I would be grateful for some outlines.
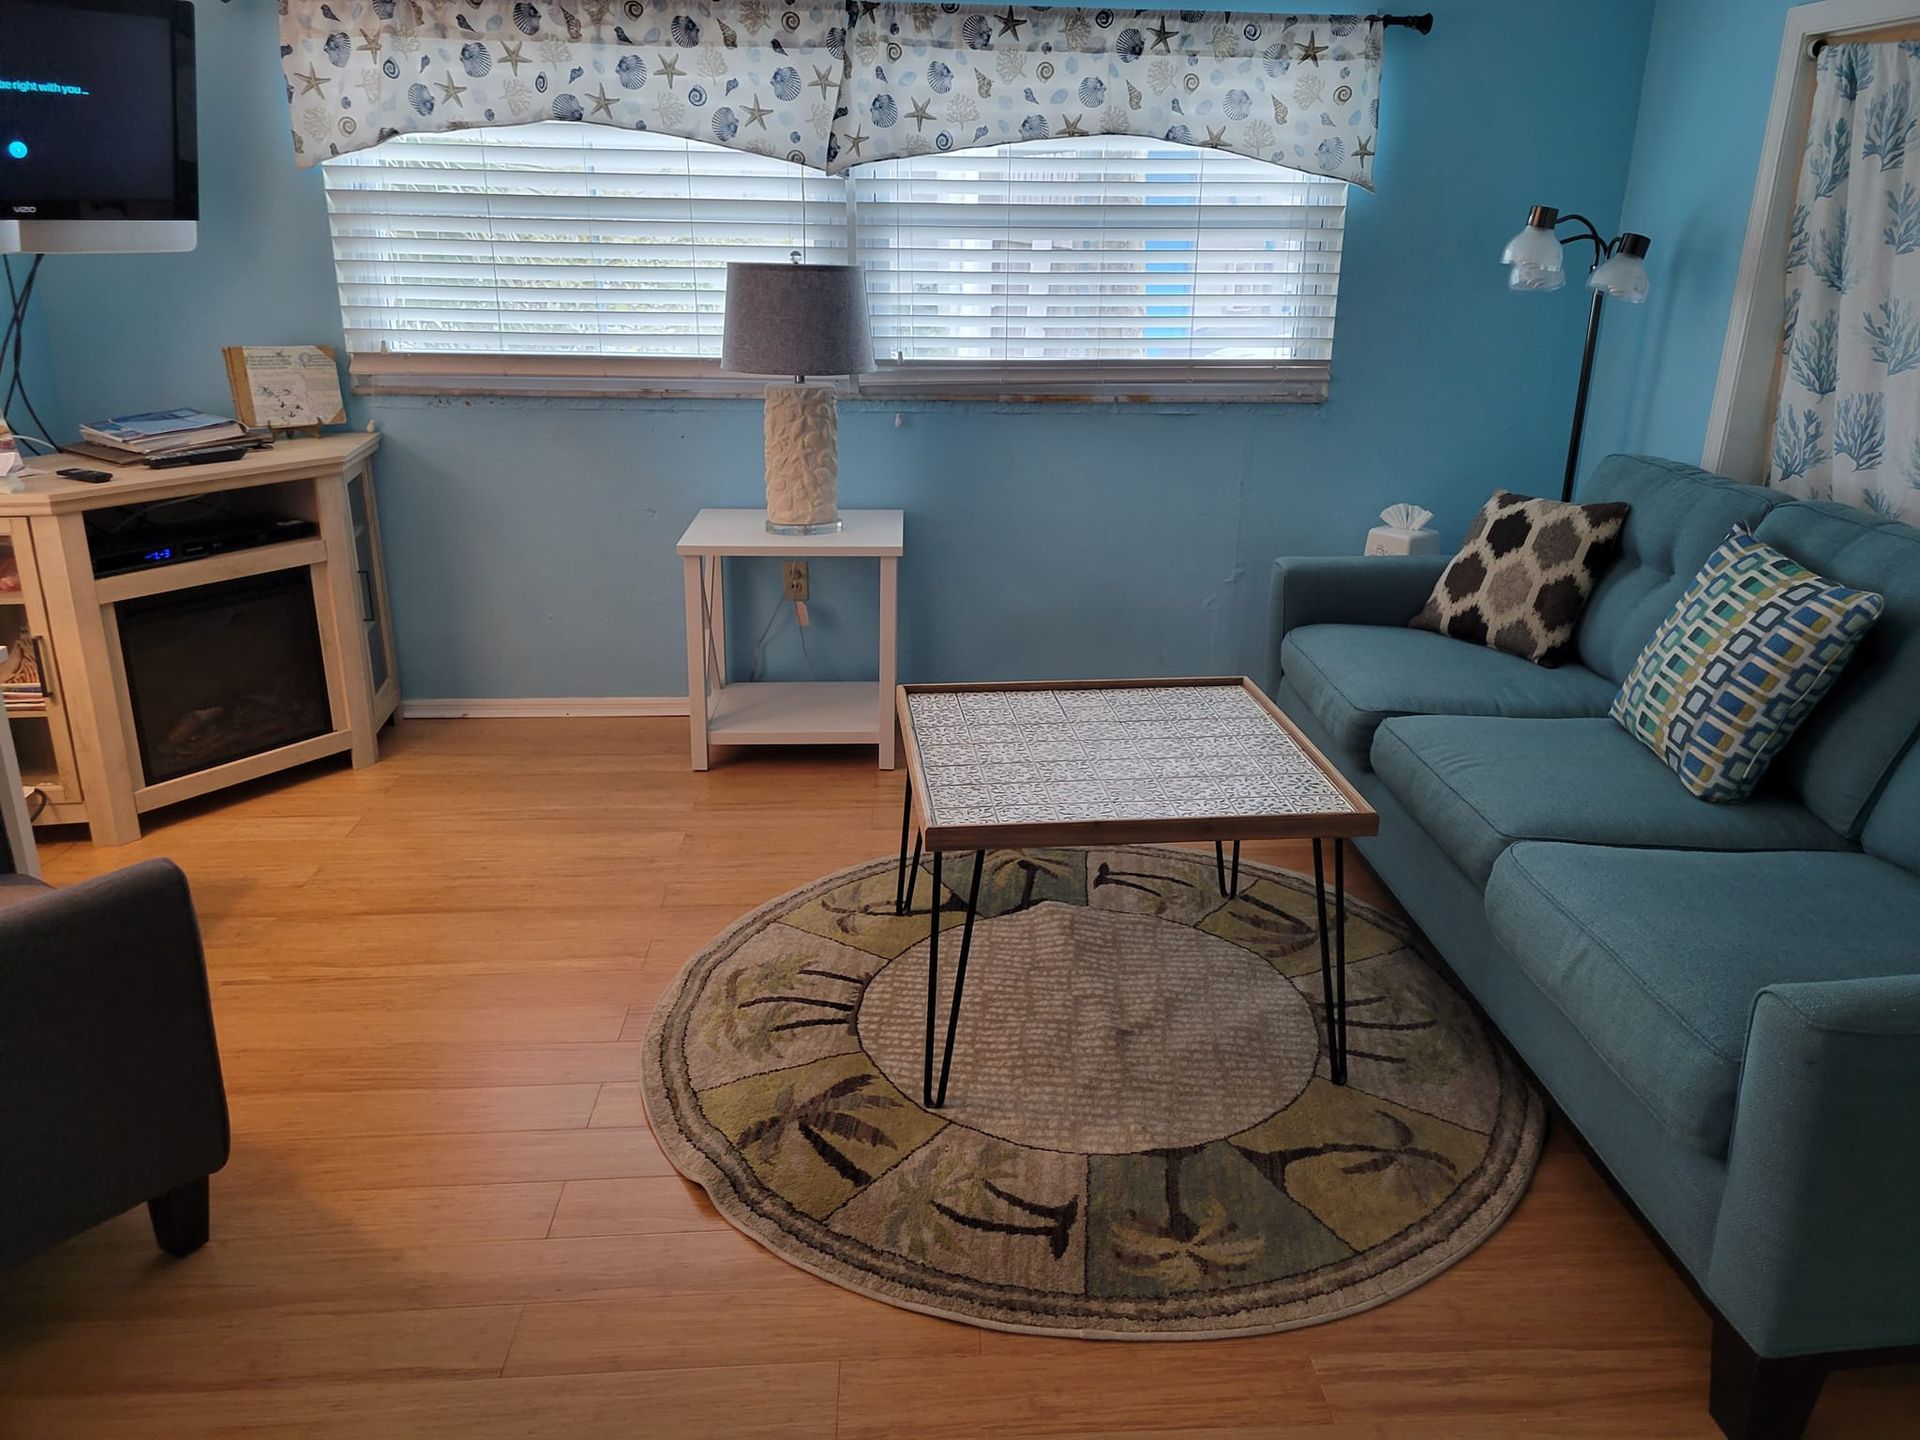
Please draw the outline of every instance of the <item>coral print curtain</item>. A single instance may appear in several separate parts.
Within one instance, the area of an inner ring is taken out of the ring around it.
[[[1821,51],[1810,129],[1789,240],[1784,348],[1768,482],[1798,496],[1838,500],[1911,522],[1920,521],[1920,134],[1920,40],[1830,45]]]
[[[399,134],[563,119],[685,136],[834,171],[884,158],[1053,137],[1125,134],[1216,147],[1371,188],[1382,55],[1382,26],[1357,16],[1279,16],[1222,12],[1036,8],[777,0],[281,0],[283,56],[298,158],[304,167]]]

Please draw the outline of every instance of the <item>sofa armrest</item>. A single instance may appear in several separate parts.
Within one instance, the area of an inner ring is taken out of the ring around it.
[[[1270,644],[1274,682],[1278,682],[1280,647],[1288,631],[1310,625],[1330,623],[1403,626],[1419,612],[1451,557],[1434,555],[1410,556],[1325,556],[1281,557],[1275,561],[1270,590]]]
[[[1914,1220],[1913,1199],[1920,1182],[1920,975],[1771,985],[1757,996],[1751,1019],[1728,1161],[1728,1178],[1706,1288],[1747,1341],[1764,1356],[1920,1344],[1920,1227]]]
[[[18,899],[0,910],[0,1149],[9,1177],[0,1191],[0,1267],[222,1168],[230,1148],[228,1118],[201,942],[186,879],[172,863],[156,860],[65,888]]]

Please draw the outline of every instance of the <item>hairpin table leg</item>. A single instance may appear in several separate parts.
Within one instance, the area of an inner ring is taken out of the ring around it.
[[[1334,849],[1335,900],[1336,908],[1335,935],[1335,963],[1338,1016],[1335,1031],[1337,1038],[1337,1067],[1335,1073],[1335,1084],[1347,1084],[1348,1072],[1347,983],[1346,966],[1346,902],[1344,880],[1344,839],[1336,837],[1333,843]]]
[[[917,872],[919,859],[918,835],[912,831],[912,781],[909,774],[905,788],[902,829],[896,885],[896,915],[905,915],[911,908],[911,877]],[[908,865],[908,840],[911,833],[915,840],[913,863]]]
[[[1322,841],[1316,837],[1313,841],[1315,887],[1330,1079],[1334,1084],[1345,1085],[1347,1076],[1345,902],[1344,891],[1344,841],[1338,838],[1333,841],[1334,849],[1335,921],[1330,931]]]
[[[942,1108],[945,1102],[975,920],[985,851],[976,851],[969,891],[960,951],[955,974],[955,982],[943,1055],[938,1088],[933,1101],[933,1108]]]
[[[938,979],[938,951],[941,923],[942,852],[935,850],[932,856],[933,901],[930,907],[930,927],[926,1024],[923,1066],[923,1101],[928,1108],[934,1108],[933,1062],[939,986]]]
[[[1232,899],[1237,897],[1241,844],[1239,840],[1234,840],[1231,879],[1229,880],[1225,857],[1224,842],[1216,840],[1216,872],[1221,895],[1225,898]]]

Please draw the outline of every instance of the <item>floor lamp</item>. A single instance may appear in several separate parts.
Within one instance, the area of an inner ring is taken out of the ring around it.
[[[1562,501],[1571,501],[1577,471],[1594,358],[1603,304],[1609,296],[1631,304],[1645,303],[1650,285],[1644,259],[1651,243],[1645,235],[1625,231],[1607,243],[1587,217],[1573,212],[1563,216],[1552,206],[1534,206],[1524,229],[1509,242],[1501,258],[1509,267],[1508,288],[1522,292],[1558,290],[1565,284],[1564,246],[1584,241],[1591,242],[1595,253],[1586,284],[1593,291],[1562,489]],[[1565,236],[1559,234],[1559,226],[1577,224],[1580,228]]]

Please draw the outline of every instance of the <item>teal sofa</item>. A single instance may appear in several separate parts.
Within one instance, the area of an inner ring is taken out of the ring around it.
[[[1920,531],[1837,505],[1798,502],[1667,460],[1616,454],[1595,468],[1578,498],[1631,504],[1618,557],[1601,577],[1577,633],[1578,663],[1552,669],[1407,626],[1447,557],[1283,558],[1272,582],[1273,696],[1380,811],[1381,829],[1362,852],[1696,1284],[1715,1318],[1710,1408],[1730,1437],[1799,1436],[1830,1365],[1920,1343],[1920,730]],[[1701,802],[1606,714],[1623,675],[1709,553],[1736,522],[1826,576],[1886,595],[1885,616],[1747,804]]]

